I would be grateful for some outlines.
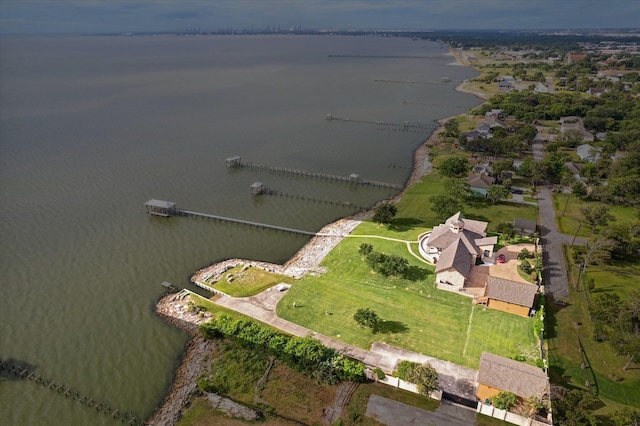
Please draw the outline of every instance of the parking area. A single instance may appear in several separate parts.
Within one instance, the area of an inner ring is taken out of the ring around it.
[[[497,262],[493,265],[489,265],[489,272],[491,276],[519,282],[529,283],[519,275],[517,268],[520,262],[518,261],[517,257],[521,250],[525,248],[530,251],[534,251],[535,247],[533,244],[518,244],[505,247],[497,251],[495,255],[496,259],[503,254],[505,259],[504,263],[499,263]]]

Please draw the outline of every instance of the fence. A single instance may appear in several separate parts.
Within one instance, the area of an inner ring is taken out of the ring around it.
[[[481,414],[496,418],[504,421],[510,423],[522,426],[548,426],[552,423],[550,418],[545,422],[515,414],[505,410],[499,409],[491,405],[482,403],[481,401],[478,401],[478,405],[476,411]]]

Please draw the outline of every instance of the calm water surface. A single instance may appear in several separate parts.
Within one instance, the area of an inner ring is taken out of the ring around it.
[[[473,97],[453,91],[454,84],[439,83],[445,75],[455,82],[473,76],[474,70],[446,65],[454,60],[436,43],[377,37],[285,36],[150,37],[2,37],[0,43],[0,357],[30,363],[38,373],[140,417],[148,417],[161,401],[180,359],[186,335],[160,321],[152,310],[164,280],[186,287],[189,275],[202,266],[223,258],[240,257],[282,263],[306,242],[306,238],[189,218],[149,218],[142,203],[153,197],[177,202],[179,207],[312,231],[337,218],[354,212],[347,208],[271,196],[251,198],[248,187],[257,180],[278,191],[367,206],[390,195],[390,191],[224,168],[224,159],[236,155],[257,163],[343,175],[357,173],[367,179],[403,184],[409,175],[413,151],[429,133],[400,132],[369,125],[325,121],[326,114],[360,120],[432,124],[435,119],[460,113],[479,102]],[[34,425],[117,424],[112,420],[30,381],[0,381],[0,425]],[[333,57],[329,55],[430,56],[426,58]],[[375,79],[417,81],[425,84],[381,83]]]

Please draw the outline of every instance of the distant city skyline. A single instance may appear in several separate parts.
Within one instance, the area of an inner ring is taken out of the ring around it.
[[[632,28],[640,23],[640,2],[628,0],[500,0],[1,0],[0,5],[0,32],[5,33],[96,33],[184,31],[189,28],[205,31],[216,31],[221,28],[232,28],[236,30],[278,28],[282,31],[294,28],[305,30],[318,29],[403,29],[426,30],[461,29],[536,29]]]

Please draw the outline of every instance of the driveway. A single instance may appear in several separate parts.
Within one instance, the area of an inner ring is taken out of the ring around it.
[[[563,244],[569,245],[573,243],[576,245],[582,245],[586,244],[586,240],[582,238],[576,238],[575,241],[573,236],[560,233],[557,229],[553,204],[552,192],[549,187],[540,186],[538,195],[540,218],[540,226],[543,249],[543,256],[545,267],[543,271],[545,289],[545,293],[553,295],[556,300],[561,299],[566,299],[568,296],[568,284],[567,269],[562,248]]]
[[[517,259],[518,254],[525,248],[531,252],[533,252],[536,247],[532,244],[517,244],[504,247],[497,251],[495,255],[496,259],[502,253],[505,257],[505,263],[500,263],[496,262],[495,264],[489,266],[491,276],[518,282],[529,283],[519,275],[517,268],[520,262]]]
[[[425,410],[372,394],[369,399],[367,406],[366,416],[374,419],[381,423],[390,426],[422,425],[445,426],[467,426],[475,424],[476,416],[476,412],[472,410],[457,406],[446,402],[442,402],[439,408],[434,412]]]

